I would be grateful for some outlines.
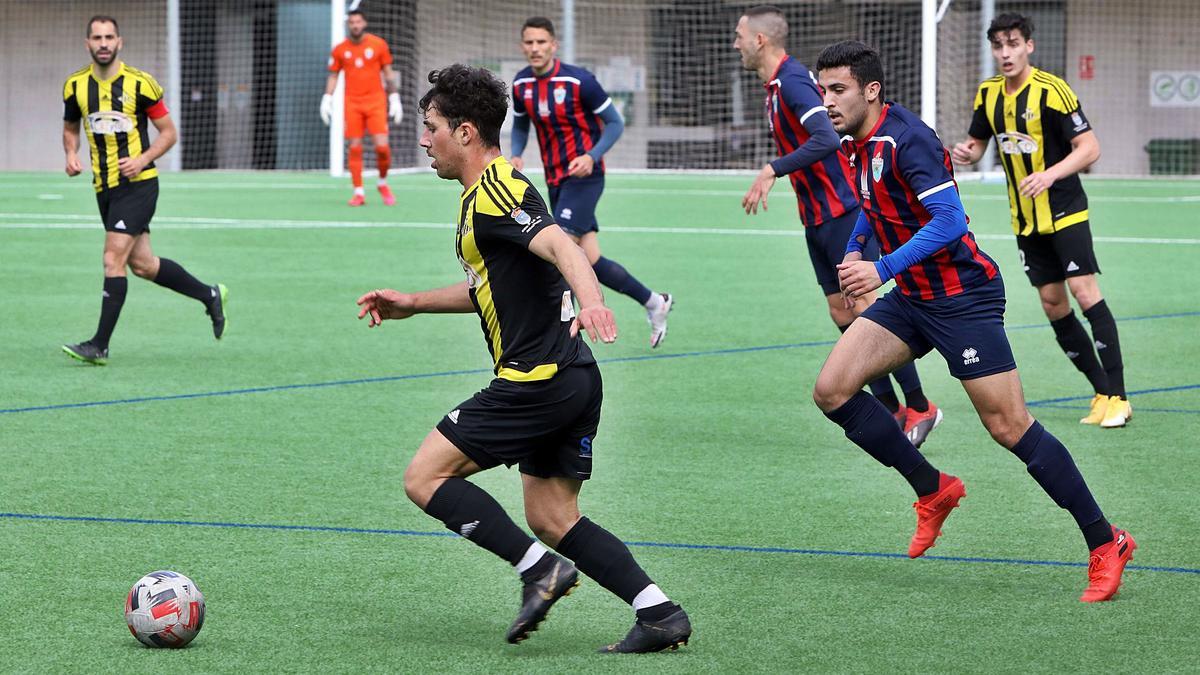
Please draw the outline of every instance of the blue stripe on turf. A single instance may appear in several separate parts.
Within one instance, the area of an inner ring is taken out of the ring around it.
[[[303,525],[266,524],[129,518],[12,513],[0,513],[0,518],[39,521],[47,521],[205,527],[382,535],[429,537],[457,537],[458,535],[445,531],[431,531]],[[774,547],[637,541],[625,542],[628,546],[729,552],[896,559],[908,559],[908,555],[899,553],[863,552]],[[1087,563],[1075,562],[997,558],[925,555],[923,559],[946,562],[1049,566],[1062,567],[1086,567]],[[1156,572],[1165,572],[1200,575],[1200,569],[1182,567],[1129,565],[1125,569]]]
[[[491,369],[468,369],[427,373],[258,387],[197,393],[154,396],[0,409],[0,415],[9,414],[93,407],[216,397],[366,384],[374,384],[416,379],[423,379],[491,373]],[[674,353],[642,355],[599,360],[604,364],[726,355],[827,346],[832,346],[837,341],[827,340],[784,344]],[[1185,312],[1128,317],[1117,320],[1122,322],[1154,320],[1200,316],[1200,311]],[[1031,406],[1067,401],[1091,399],[1090,395],[1029,402]],[[1022,330],[1048,327],[1048,323],[1008,326],[1007,330]],[[1178,388],[1165,388],[1130,393],[1148,393],[1195,388],[1200,385],[1188,385]]]
[[[1200,388],[1200,384],[1189,384],[1166,387],[1161,387],[1138,390],[1132,390],[1127,392],[1128,396],[1149,394],[1156,393],[1192,390]],[[1054,404],[1073,401],[1090,400],[1093,398],[1093,393],[1081,396],[1074,396],[1045,399],[1027,402],[1027,406],[1032,407],[1047,406]]]

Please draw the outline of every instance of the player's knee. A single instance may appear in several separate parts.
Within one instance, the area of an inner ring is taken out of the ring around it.
[[[1029,426],[1028,412],[1023,415],[990,415],[984,418],[983,422],[992,438],[1000,445],[1010,449],[1018,443]]]
[[[428,503],[433,493],[432,485],[433,477],[415,458],[406,468],[403,478],[403,482],[406,495],[414,504],[423,509]]]
[[[1072,293],[1081,309],[1086,310],[1100,302],[1103,298],[1098,287],[1094,284],[1079,285],[1071,287]]]
[[[129,261],[129,267],[133,273],[137,276],[151,281],[157,275],[158,267],[154,259],[147,260],[139,259]]]
[[[579,513],[526,513],[526,520],[530,529],[539,540],[552,547],[556,546],[579,519]]]
[[[836,378],[830,375],[823,369],[813,388],[813,401],[822,412],[829,412],[835,410],[845,404],[853,394],[845,392],[845,387],[840,386]]]
[[[1071,310],[1069,300],[1065,297],[1060,299],[1056,298],[1052,299],[1048,299],[1043,297],[1041,302],[1044,313],[1052,321],[1059,319],[1067,315]]]

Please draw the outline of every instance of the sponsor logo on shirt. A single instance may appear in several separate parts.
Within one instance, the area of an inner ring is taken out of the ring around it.
[[[88,127],[92,133],[103,135],[112,135],[132,132],[134,128],[133,120],[122,112],[114,111],[97,111],[88,115]]]
[[[1038,150],[1038,143],[1034,138],[1028,135],[1017,132],[1010,132],[997,135],[998,146],[1003,153],[1012,155],[1021,154],[1035,154]]]

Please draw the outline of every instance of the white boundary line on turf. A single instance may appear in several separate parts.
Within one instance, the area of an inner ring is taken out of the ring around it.
[[[174,230],[208,230],[219,229],[242,230],[314,229],[410,229],[453,230],[452,223],[416,222],[382,222],[234,219],[163,216],[155,219],[155,223],[167,225]],[[94,229],[100,226],[96,215],[10,213],[0,212],[0,229]],[[607,232],[646,234],[751,236],[804,237],[803,229],[785,230],[742,228],[723,228],[608,226],[602,229]],[[1200,239],[1182,238],[1093,236],[1095,242],[1119,244],[1200,245]],[[1012,241],[1013,235],[976,233],[976,239],[990,241]],[[5,219],[24,219],[44,222],[4,222]]]

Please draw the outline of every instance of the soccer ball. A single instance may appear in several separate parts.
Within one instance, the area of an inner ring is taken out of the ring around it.
[[[202,593],[188,577],[172,571],[155,571],[139,579],[130,590],[125,603],[125,617],[129,628],[134,637],[147,646],[178,648],[185,646],[197,635],[203,625],[205,610],[205,602]]]

